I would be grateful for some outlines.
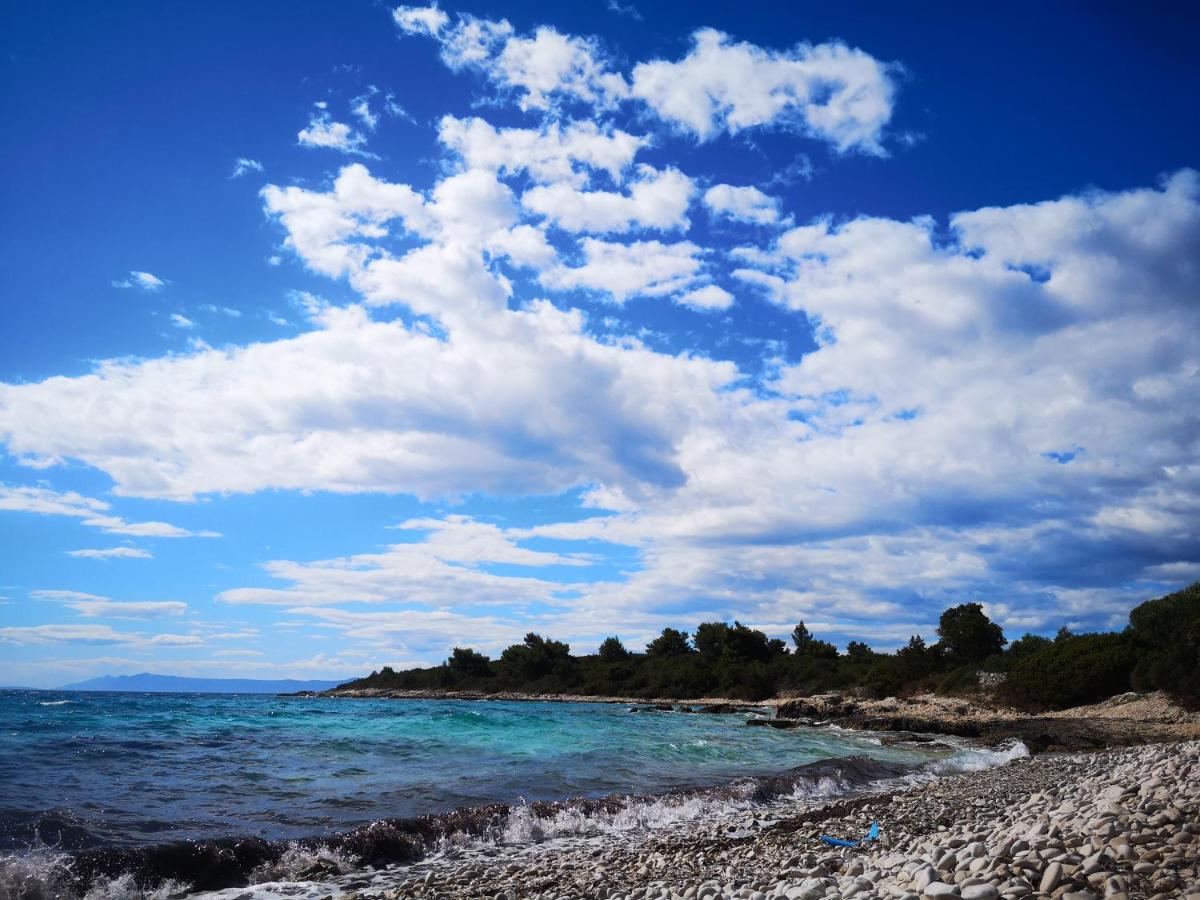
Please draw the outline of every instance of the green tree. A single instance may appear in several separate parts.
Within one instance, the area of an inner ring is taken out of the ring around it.
[[[702,623],[696,630],[695,645],[702,658],[711,664],[723,659],[735,663],[758,662],[766,663],[785,652],[786,648],[782,641],[769,639],[766,634],[735,621],[732,626],[721,622]]]
[[[850,641],[847,646],[847,656],[851,661],[858,662],[869,662],[876,654],[868,645],[862,642],[854,641]]]
[[[1139,689],[1162,689],[1190,707],[1200,708],[1200,581],[1180,591],[1139,605],[1131,611],[1129,634],[1138,657],[1133,674],[1133,685]]]
[[[631,655],[621,642],[617,636],[610,636],[601,643],[598,652],[600,659],[606,662],[620,662],[629,659]]]
[[[930,675],[938,666],[937,656],[920,635],[912,635],[907,645],[897,650],[895,655],[897,678],[902,682],[914,681]]]
[[[535,633],[528,633],[521,644],[512,645],[504,650],[500,659],[500,666],[504,674],[518,685],[534,682],[552,675],[564,682],[571,682],[575,673],[575,659],[570,656],[568,644],[543,638]]]
[[[812,643],[814,639],[804,622],[800,621],[795,627],[790,635],[797,652],[802,652],[808,648]]]
[[[693,652],[687,633],[671,628],[664,628],[661,634],[647,645],[647,655],[656,658],[665,658],[687,656]]]
[[[947,609],[940,618],[937,632],[952,665],[965,665],[978,663],[1001,652],[1007,641],[1000,626],[990,621],[979,603],[966,603]]]
[[[1054,642],[1043,636],[1027,633],[1019,639],[1011,643],[1005,652],[1006,659],[1010,666],[1022,659],[1048,647]]]
[[[464,677],[489,677],[492,673],[489,657],[469,648],[454,647],[446,665],[452,672]]]
[[[724,650],[727,642],[730,626],[723,622],[706,622],[699,625],[695,631],[694,643],[697,651],[703,659],[711,664],[719,658]]]

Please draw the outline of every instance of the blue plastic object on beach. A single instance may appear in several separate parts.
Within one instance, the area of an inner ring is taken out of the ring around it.
[[[842,847],[854,847],[877,839],[879,832],[879,826],[877,822],[872,822],[868,832],[864,838],[860,840],[846,840],[824,835],[819,836],[820,840],[830,845]]]

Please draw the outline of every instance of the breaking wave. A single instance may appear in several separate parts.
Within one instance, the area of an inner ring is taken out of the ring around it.
[[[380,820],[342,834],[306,840],[272,841],[249,837],[62,852],[52,848],[35,849],[25,854],[0,858],[0,900],[164,900],[187,893],[257,885],[315,882],[366,866],[404,865],[450,849],[473,845],[520,846],[567,837],[585,837],[662,828],[720,816],[778,801],[822,801],[908,780],[927,779],[1002,765],[1029,753],[1018,743],[994,750],[962,748],[945,760],[919,765],[852,756],[812,762],[776,775],[740,779],[716,788],[677,791],[657,796],[615,795],[596,799],[578,798],[564,801],[482,805],[416,818]]]

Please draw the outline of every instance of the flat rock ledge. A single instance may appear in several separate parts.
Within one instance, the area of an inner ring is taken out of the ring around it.
[[[400,900],[404,898],[598,898],[602,900],[736,898],[747,900],[860,900],[952,898],[990,900],[1172,897],[1200,900],[1200,741],[1021,759],[1003,767],[938,779],[901,790],[841,800],[825,806],[804,808],[800,802],[753,809],[663,829],[560,841],[529,847],[455,851],[413,867],[343,877],[333,892],[348,900]],[[862,849],[835,850],[819,842],[818,835],[861,836],[873,820],[881,825],[881,839]]]
[[[1024,715],[1014,710],[990,709],[963,700],[923,698],[915,701],[894,699],[864,701],[838,694],[827,694],[778,702],[775,716],[808,724],[832,724],[845,728],[871,731],[945,735],[976,739],[990,745],[1020,739],[1032,753],[1075,751],[1200,739],[1200,720],[1195,716],[1169,711],[1175,715],[1152,719],[1145,714],[1117,717],[1103,706],[1079,708],[1046,715]]]

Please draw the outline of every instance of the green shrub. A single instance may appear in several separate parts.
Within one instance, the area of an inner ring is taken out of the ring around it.
[[[949,670],[938,679],[936,690],[938,694],[960,694],[973,692],[978,690],[978,665],[962,665]]]
[[[1189,707],[1200,708],[1200,581],[1183,590],[1142,604],[1131,611],[1128,635],[1135,648],[1138,658],[1133,674],[1133,685],[1140,690],[1164,690]]]
[[[1124,634],[1101,633],[1076,635],[1057,640],[1015,662],[999,692],[1002,699],[1018,707],[1031,710],[1059,709],[1096,702],[1130,689],[1130,678],[1134,665],[1134,646]]]

